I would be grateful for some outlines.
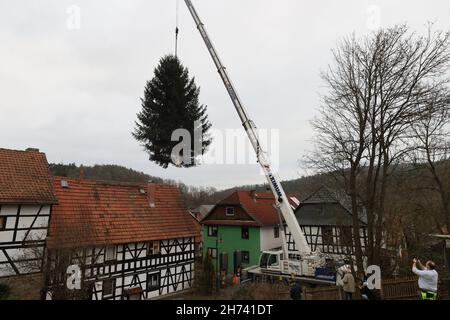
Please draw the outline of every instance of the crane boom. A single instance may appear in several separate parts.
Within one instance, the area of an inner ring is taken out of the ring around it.
[[[269,160],[266,154],[261,148],[255,124],[250,119],[223,64],[222,63],[192,3],[191,0],[184,0],[193,18],[211,56],[239,116],[243,126],[257,155],[257,159],[267,179],[275,198],[275,203],[278,209],[281,213],[295,242],[298,252],[302,255],[310,255],[311,251],[305,237],[297,220],[286,195],[277,176],[273,171]]]

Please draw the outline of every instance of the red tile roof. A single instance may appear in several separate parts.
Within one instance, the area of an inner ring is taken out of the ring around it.
[[[53,209],[48,240],[48,248],[79,247],[169,239],[194,236],[199,237],[194,220],[180,200],[178,189],[174,186],[164,185],[130,184],[71,179],[59,177],[54,177],[54,186],[59,202]],[[61,180],[67,181],[69,186],[65,188],[61,186]],[[154,200],[154,206],[149,205]],[[155,196],[148,196],[149,192]]]
[[[47,161],[45,154],[36,150],[24,151],[0,149],[0,203],[7,204],[49,204],[56,203],[56,199],[54,193],[50,174]]]
[[[254,219],[253,221],[231,220],[207,220],[208,216],[207,215],[201,222],[207,224],[232,225],[264,226],[279,225],[279,219],[277,210],[275,208],[275,199],[272,192],[237,191],[219,202],[216,206],[239,205]],[[294,211],[299,204],[295,194],[286,194]]]

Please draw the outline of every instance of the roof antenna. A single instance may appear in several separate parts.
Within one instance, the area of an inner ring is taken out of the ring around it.
[[[176,20],[175,37],[175,57],[177,57],[178,45],[178,41],[179,27],[179,0],[176,0]]]

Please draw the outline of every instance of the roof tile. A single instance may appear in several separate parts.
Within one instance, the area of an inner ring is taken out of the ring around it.
[[[184,237],[200,236],[192,217],[181,201],[178,190],[175,186],[163,185],[155,185],[154,189],[155,195],[155,207],[151,207],[147,195],[147,185],[141,184],[116,183],[55,177],[53,181],[58,200],[58,204],[53,209],[48,240],[49,248],[71,247],[75,246],[115,244],[156,240]],[[68,181],[69,187],[65,188],[61,186],[61,179]],[[140,191],[145,189],[146,193]]]
[[[56,200],[49,171],[47,160],[45,154],[35,150],[25,151],[2,149],[0,147],[0,203],[7,204],[49,204],[56,203]]]

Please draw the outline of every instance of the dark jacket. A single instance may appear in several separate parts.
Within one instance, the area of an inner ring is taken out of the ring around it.
[[[302,289],[300,284],[298,283],[297,283],[291,288],[290,293],[291,299],[296,300],[301,300]]]

